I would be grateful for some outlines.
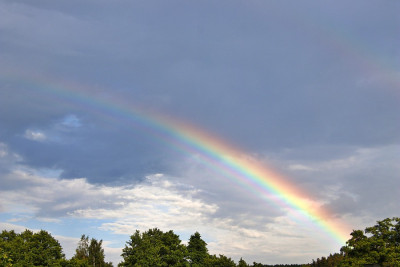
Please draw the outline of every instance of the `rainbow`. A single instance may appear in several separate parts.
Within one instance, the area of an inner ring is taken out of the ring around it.
[[[178,150],[191,155],[195,155],[208,167],[241,186],[258,195],[265,200],[270,201],[290,211],[295,211],[311,222],[317,225],[343,246],[348,237],[348,228],[337,222],[332,222],[328,219],[329,212],[320,210],[316,203],[306,193],[301,191],[293,184],[287,181],[280,175],[237,148],[221,139],[190,124],[177,119],[161,115],[144,109],[120,99],[103,97],[95,93],[95,89],[67,82],[52,81],[46,78],[21,79],[17,77],[13,79],[9,77],[1,79],[39,92],[45,96],[61,102],[67,102],[93,112],[100,112],[103,117],[107,115],[108,119],[122,121],[151,134],[160,140]]]

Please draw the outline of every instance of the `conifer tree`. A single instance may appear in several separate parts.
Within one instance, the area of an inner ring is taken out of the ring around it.
[[[208,254],[207,243],[203,240],[201,239],[201,235],[197,232],[191,236],[189,240],[187,248],[189,256],[188,255],[189,260],[193,267],[194,266],[202,266],[208,256]]]

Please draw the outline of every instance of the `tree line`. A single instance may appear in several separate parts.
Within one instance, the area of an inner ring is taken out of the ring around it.
[[[60,244],[51,234],[44,230],[34,233],[30,230],[26,230],[21,233],[17,233],[13,230],[9,231],[3,230],[0,235],[0,267],[23,266],[47,266],[70,267],[80,266],[81,267],[92,266],[107,267],[114,266],[110,263],[104,261],[105,257],[104,250],[102,247],[102,240],[99,241],[93,238],[89,240],[88,236],[82,235],[75,252],[75,254],[71,259],[67,260]]]
[[[317,258],[308,264],[267,265],[255,262],[249,264],[241,258],[236,264],[231,258],[224,255],[212,255],[208,252],[207,244],[201,237],[200,233],[196,232],[190,238],[186,246],[172,230],[164,232],[157,228],[150,229],[143,232],[137,231],[130,237],[122,251],[122,260],[118,265],[119,267],[130,266],[150,266],[221,267],[296,267],[377,266],[400,266],[400,218],[395,217],[378,221],[377,224],[364,230],[355,230],[351,233],[351,237],[338,253],[331,254],[326,257]],[[114,266],[109,262],[105,262],[105,256],[101,241],[82,234],[74,255],[71,259],[66,259],[60,243],[45,230],[34,233],[29,230],[19,233],[3,230],[0,235],[0,267],[21,266],[36,266],[81,267],[91,266],[96,267],[105,267]]]

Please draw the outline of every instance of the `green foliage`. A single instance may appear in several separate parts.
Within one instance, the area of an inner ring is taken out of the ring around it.
[[[34,233],[28,230],[26,230],[20,234],[17,234],[13,231],[3,231],[0,235],[0,247],[3,252],[3,260],[5,254],[7,258],[7,261],[15,266],[59,266],[60,261],[65,258],[62,252],[62,248],[58,241],[51,236],[48,232],[42,230],[37,233]]]
[[[317,260],[313,260],[311,264],[304,265],[304,266],[317,267],[334,267],[338,266],[343,262],[344,258],[343,254],[335,253],[334,255],[330,254],[328,257],[324,258],[326,257],[317,258]]]
[[[341,254],[336,253],[327,257],[328,258],[323,257],[305,266],[320,267],[341,266],[345,267],[350,266],[357,266],[372,265],[376,264],[378,266],[400,266],[400,218],[395,217],[391,219],[387,218],[381,221],[377,221],[377,224],[371,227],[367,227],[364,231],[360,230],[355,230],[351,233],[351,237],[341,249]]]
[[[187,248],[183,245],[182,245],[178,235],[177,235],[171,230],[165,233],[158,229],[154,228],[142,233],[137,230],[130,238],[122,252],[123,261],[118,266],[186,266]]]
[[[344,266],[361,266],[365,264],[378,264],[382,266],[400,266],[400,218],[393,217],[392,219],[388,218],[377,222],[377,224],[371,227],[367,227],[364,231],[356,230],[351,233],[352,238],[347,241],[345,246],[341,247],[341,252],[345,255],[344,260],[341,265]]]
[[[223,255],[216,256],[208,253],[207,244],[198,232],[194,233],[190,238],[187,246],[181,244],[179,237],[171,229],[167,233],[155,228],[141,233],[137,230],[130,238],[122,252],[123,261],[118,266],[148,266],[235,267],[251,267],[241,258],[237,264],[230,258]],[[43,230],[37,233],[27,230],[20,234],[10,231],[2,231],[0,235],[0,267],[23,266],[87,267],[109,267],[113,265],[104,261],[105,257],[102,242],[88,236],[82,235],[72,259],[66,260],[59,242],[47,232]],[[400,267],[400,218],[395,217],[391,219],[388,218],[377,222],[377,224],[364,230],[355,230],[351,233],[351,237],[341,249],[340,253],[331,254],[327,257],[318,258],[311,263],[303,265],[295,264],[286,265],[282,264],[276,265],[269,265],[253,262],[252,267],[334,267],[339,266],[343,267],[354,266],[389,266]]]
[[[84,260],[88,261],[89,257],[89,236],[82,235],[77,247],[75,251],[74,259]]]
[[[104,261],[105,257],[104,250],[102,247],[102,240],[98,241],[93,238],[89,241],[89,236],[82,235],[75,253],[74,257],[71,259],[70,264],[76,264],[73,266],[82,266],[80,267],[89,266],[96,266],[100,267],[109,266],[113,265]]]
[[[240,267],[249,267],[249,265],[245,262],[247,261],[244,261],[241,257],[240,259],[237,266]]]
[[[211,267],[236,267],[236,265],[234,261],[230,258],[227,257],[223,255],[219,255],[218,257],[215,255],[210,255],[206,260],[204,266]]]
[[[201,235],[197,232],[191,236],[189,240],[187,248],[188,252],[188,257],[189,261],[193,267],[198,266],[203,266],[205,261],[208,256],[208,254],[207,243],[203,240],[201,239]]]
[[[69,260],[65,260],[60,263],[61,266],[64,267],[89,267],[88,262],[87,260],[82,260],[74,258],[73,258]]]
[[[18,234],[13,231],[3,231],[0,235],[0,267],[19,266],[44,266],[67,267],[90,267],[88,266],[109,267],[113,264],[104,262],[104,251],[102,248],[102,240],[91,239],[90,246],[89,243],[89,238],[83,235],[78,245],[75,256],[70,260],[66,260],[64,255],[62,252],[62,248],[58,241],[52,237],[49,233],[43,230],[36,233],[26,230],[20,234]]]
[[[6,252],[4,252],[0,247],[0,267],[11,267],[12,265],[12,261],[9,257]]]
[[[105,262],[104,261],[105,256],[104,254],[104,250],[102,247],[102,240],[98,241],[97,240],[92,238],[90,243],[89,250],[89,265],[96,266],[104,266]]]

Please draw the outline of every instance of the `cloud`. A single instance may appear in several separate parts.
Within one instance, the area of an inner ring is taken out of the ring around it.
[[[4,200],[5,212],[17,211],[14,206],[18,203],[21,208],[20,212],[24,213],[28,210],[34,211],[31,215],[43,221],[56,221],[64,217],[71,217],[104,220],[111,219],[117,221],[105,224],[101,227],[122,234],[130,234],[136,229],[146,230],[153,227],[159,227],[163,229],[172,228],[177,230],[184,229],[196,224],[200,224],[211,214],[215,213],[218,208],[215,204],[207,204],[195,197],[197,191],[190,187],[178,190],[175,184],[169,181],[165,177],[149,176],[145,183],[132,186],[119,186],[113,187],[89,184],[85,179],[72,179],[68,180],[42,177],[20,170],[11,173],[2,179],[3,183],[15,183],[14,188],[5,188],[1,189]]]
[[[77,128],[82,126],[81,121],[76,115],[72,114],[70,114],[65,117],[61,124],[66,127],[71,128]]]
[[[278,2],[204,1],[180,3],[174,0],[156,5],[148,1],[137,3],[128,2],[90,1],[76,5],[76,1],[0,1],[0,41],[2,49],[0,64],[0,179],[2,217],[17,224],[27,223],[58,228],[59,234],[65,221],[77,223],[75,229],[95,229],[111,240],[138,227],[157,224],[178,227],[186,237],[196,226],[208,233],[207,239],[214,251],[225,246],[227,254],[240,255],[240,249],[256,258],[265,255],[284,263],[283,254],[299,259],[308,253],[300,250],[301,245],[317,253],[321,238],[300,225],[293,225],[287,210],[196,160],[196,155],[181,153],[176,143],[165,142],[161,132],[143,130],[141,121],[129,116],[130,109],[142,106],[171,118],[179,118],[237,147],[275,169],[308,195],[315,205],[331,210],[331,220],[342,218],[357,227],[395,214],[399,209],[398,194],[400,111],[398,88],[399,2],[390,1],[383,4],[339,1],[332,5],[308,1],[289,6]],[[284,253],[279,238],[292,245],[290,253]],[[320,241],[311,241],[298,232],[308,233]],[[245,247],[260,247],[257,251],[247,251]],[[98,214],[102,222],[93,222]],[[127,110],[120,109],[125,102]]]
[[[329,156],[323,158],[301,159],[301,151],[294,152],[292,151],[288,154],[282,154],[273,160],[282,172],[286,174],[291,180],[303,188],[311,195],[315,198],[325,203],[322,207],[331,211],[333,216],[364,216],[367,214],[381,214],[381,217],[388,217],[395,216],[394,210],[399,208],[395,197],[399,192],[400,184],[395,177],[399,170],[398,164],[399,156],[398,151],[400,145],[387,145],[389,146],[367,147],[349,147],[333,153]],[[331,148],[327,146],[325,155],[329,155]],[[322,148],[315,148],[315,150],[325,150]],[[316,151],[314,154],[322,153]],[[305,155],[309,153],[305,151]]]
[[[7,156],[8,154],[7,150],[7,146],[3,143],[0,143],[0,158],[3,158]]]
[[[109,251],[113,261],[118,262],[118,254],[124,242],[136,229],[143,231],[156,227],[166,231],[171,229],[178,233],[185,242],[194,231],[199,231],[207,242],[211,253],[228,255],[235,258],[245,257],[266,262],[264,256],[273,257],[274,262],[287,262],[289,257],[291,262],[298,262],[304,255],[297,252],[303,242],[308,242],[311,248],[307,253],[311,256],[320,253],[321,246],[316,245],[327,237],[322,231],[313,230],[313,237],[320,236],[313,241],[307,239],[307,233],[311,234],[310,225],[306,223],[293,223],[286,214],[267,211],[269,205],[260,204],[260,200],[249,195],[238,194],[227,198],[227,194],[241,192],[232,185],[227,184],[214,192],[209,189],[205,192],[195,184],[183,183],[177,179],[161,174],[150,175],[142,182],[129,185],[111,186],[89,183],[85,178],[65,179],[49,176],[52,172],[46,172],[29,168],[14,162],[7,174],[1,176],[0,192],[3,199],[3,216],[12,228],[11,223],[20,225],[18,229],[34,221],[52,228],[68,224],[69,228],[57,233],[69,254],[73,253],[77,236],[71,236],[77,231],[72,231],[71,227],[84,231],[82,224],[91,221],[95,231],[91,230],[88,234],[94,237],[103,239],[108,246],[105,252]],[[299,244],[293,247],[285,247],[285,258],[275,256],[279,249],[270,249],[275,246],[280,247],[286,242]],[[192,176],[187,182],[194,181]],[[207,198],[210,193],[216,195]],[[221,185],[225,182],[213,183]],[[257,201],[252,204],[247,201]],[[240,206],[243,201],[247,203]]]
[[[4,201],[2,203],[5,212],[27,213],[43,221],[56,221],[63,217],[96,218],[100,220],[111,219],[117,220],[114,225],[115,231],[121,233],[121,229],[115,228],[115,224],[130,223],[134,225],[125,234],[131,233],[137,228],[144,230],[152,225],[165,228],[174,226],[181,229],[200,222],[208,216],[216,212],[218,208],[215,204],[207,204],[196,197],[197,190],[191,186],[183,184],[176,184],[161,174],[149,175],[143,183],[130,185],[118,186],[92,185],[85,178],[67,179],[61,179],[54,177],[40,176],[44,172],[24,167],[14,162],[10,167],[9,172],[1,176],[1,190]],[[174,220],[174,225],[169,225]]]
[[[114,223],[108,223],[102,224],[101,228],[105,230],[109,230],[119,234],[128,234],[132,233],[137,229],[144,231],[150,228],[158,227],[165,230],[172,229],[179,231],[190,228],[194,225],[201,225],[211,214],[215,213],[218,208],[215,204],[208,204],[199,199],[193,198],[197,191],[192,189],[181,190],[177,191],[174,184],[162,177],[149,176],[147,183],[141,184],[131,188],[114,188],[118,194],[114,196],[116,203],[114,209],[105,209],[103,204],[98,209],[94,208],[78,209],[68,214],[75,217],[103,219],[114,219]],[[110,198],[113,193],[109,192]]]
[[[39,131],[35,131],[27,129],[25,132],[24,137],[30,140],[41,142],[46,140],[47,138],[45,134]]]
[[[112,110],[87,103],[68,91],[55,96],[37,89],[76,86],[84,93],[90,90],[89,98],[95,98],[103,92],[106,104],[118,104],[121,99],[132,104],[136,103],[172,117],[180,117],[252,152],[279,151],[285,148],[320,145],[357,146],[380,145],[398,142],[399,107],[397,94],[391,85],[384,83],[386,70],[377,68],[376,73],[364,72],[362,59],[370,54],[395,62],[396,58],[386,57],[385,51],[397,52],[394,47],[386,48],[398,31],[390,16],[383,16],[382,20],[371,22],[368,13],[375,9],[365,6],[360,12],[357,5],[346,6],[349,17],[338,16],[343,9],[323,6],[310,2],[293,10],[277,4],[211,3],[192,3],[174,8],[174,3],[157,6],[146,2],[138,6],[125,2],[115,3],[99,2],[80,5],[61,3],[19,1],[1,3],[4,52],[6,59],[0,63],[0,68],[19,82],[2,79],[0,85],[0,122],[5,125],[3,141],[24,157],[26,163],[35,168],[56,166],[63,171],[63,178],[85,177],[92,182],[106,183],[111,180],[140,179],[151,172],[167,172],[168,159],[178,157],[155,138],[143,133],[130,121],[122,120]],[[55,140],[59,143],[40,148],[35,144],[27,144],[16,138],[16,134],[23,134],[28,129],[38,129],[50,140]],[[370,31],[367,37],[356,26],[384,29],[383,33]],[[380,82],[362,84],[358,81],[374,75],[381,78]],[[362,38],[357,47],[351,47],[347,35]],[[386,5],[378,7],[384,13],[395,9]],[[346,48],[351,51],[364,51],[366,54],[348,54]],[[39,148],[46,152],[39,156],[35,153]],[[224,11],[224,17],[214,10]],[[319,7],[322,14],[314,13]],[[289,14],[283,18],[280,13]]]
[[[309,171],[313,171],[313,168],[300,164],[294,164],[287,167],[291,170],[296,170]]]
[[[22,226],[9,223],[1,222],[0,223],[0,228],[4,230],[10,231],[13,230],[17,232],[22,232],[26,229],[28,228]],[[35,232],[40,230],[34,230]]]

